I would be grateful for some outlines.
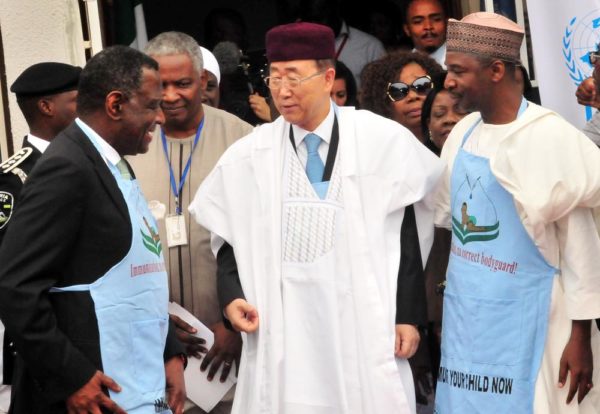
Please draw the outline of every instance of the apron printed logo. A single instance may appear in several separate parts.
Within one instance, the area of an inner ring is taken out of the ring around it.
[[[8,222],[12,214],[14,202],[14,198],[11,193],[0,191],[0,229],[2,229]]]
[[[495,207],[480,182],[480,176],[473,183],[466,174],[465,179],[453,196],[454,204],[452,208],[452,229],[453,233],[460,241],[463,245],[473,241],[489,241],[497,238],[499,234],[499,227],[500,225]],[[476,206],[476,211],[469,210],[470,205]]]
[[[145,247],[151,252],[156,254],[159,258],[162,250],[162,245],[158,234],[155,228],[152,228],[144,216],[143,218],[144,223],[150,234],[145,234],[143,230],[140,230],[142,235],[142,240]]]

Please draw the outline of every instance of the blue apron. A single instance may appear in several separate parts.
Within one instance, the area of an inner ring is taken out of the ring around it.
[[[548,264],[522,225],[511,195],[500,185],[491,171],[488,159],[471,154],[462,148],[480,119],[466,133],[454,163],[451,182],[452,245],[447,274],[447,285],[444,293],[443,316],[442,355],[436,393],[435,414],[493,413],[532,414],[535,384],[545,344],[553,277],[558,271]],[[526,104],[524,100],[519,115],[524,111]]]
[[[136,181],[122,178],[117,168],[109,162],[109,167],[127,204],[132,230],[132,241],[130,249],[126,256],[103,276],[91,284],[51,289],[51,292],[78,291],[89,291],[94,302],[100,337],[100,346],[103,372],[115,380],[122,388],[121,392],[110,392],[110,398],[130,414],[142,414],[153,413],[170,414],[165,397],[165,372],[163,356],[168,328],[168,285],[161,245],[157,231],[157,226]],[[101,155],[102,150],[94,139],[87,134]]]

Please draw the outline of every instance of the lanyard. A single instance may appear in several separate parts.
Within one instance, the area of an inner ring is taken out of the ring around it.
[[[337,51],[336,50],[335,59],[337,60],[345,46],[349,36],[349,27],[348,29],[348,33],[346,33],[342,34],[343,38],[343,39]]]
[[[190,154],[188,160],[184,169],[178,186],[176,185],[175,178],[168,152],[166,136],[163,129],[161,127],[161,138],[164,152],[169,170],[171,186],[175,198],[176,210],[176,214],[180,215],[182,211],[179,201],[180,196],[191,165],[192,156],[199,140],[202,129],[203,127],[204,117],[198,126]]]

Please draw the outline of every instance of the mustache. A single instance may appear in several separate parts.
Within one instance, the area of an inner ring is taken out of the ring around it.
[[[437,38],[440,36],[437,34],[432,32],[426,31],[421,37],[422,39],[431,38]]]

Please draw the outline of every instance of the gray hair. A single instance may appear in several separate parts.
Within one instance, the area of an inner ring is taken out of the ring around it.
[[[203,58],[198,43],[190,36],[181,32],[171,31],[169,32],[164,32],[151,39],[145,48],[145,53],[152,56],[164,56],[182,54],[186,54],[191,60],[194,68],[200,73],[203,71]]]

